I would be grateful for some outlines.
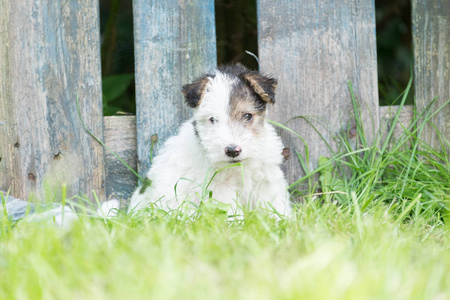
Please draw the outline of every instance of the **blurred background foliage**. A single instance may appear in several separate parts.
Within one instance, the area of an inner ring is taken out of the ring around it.
[[[119,113],[135,113],[134,56],[133,37],[132,0],[100,0],[100,19],[102,43],[101,52],[102,57],[103,101],[104,115],[113,115]],[[376,12],[378,69],[380,105],[392,105],[404,89],[411,75],[412,52],[411,19],[411,7],[410,0],[375,0]],[[258,65],[255,59],[244,51],[258,55],[257,42],[257,27],[256,0],[215,0],[216,13],[217,55],[219,65],[234,62],[240,62],[252,69],[257,69]],[[413,103],[413,93],[410,93],[409,105]]]

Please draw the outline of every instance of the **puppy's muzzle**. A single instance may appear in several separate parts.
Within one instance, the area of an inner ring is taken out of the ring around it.
[[[225,152],[227,156],[234,158],[238,156],[242,151],[241,147],[233,145],[232,145],[225,147]]]

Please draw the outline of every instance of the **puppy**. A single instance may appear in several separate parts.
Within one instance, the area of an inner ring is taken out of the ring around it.
[[[274,104],[277,79],[249,70],[239,64],[220,68],[212,74],[208,74],[183,87],[183,92],[187,105],[194,109],[193,118],[182,124],[178,134],[168,139],[154,159],[144,184],[136,190],[132,196],[128,212],[134,212],[151,204],[167,210],[176,209],[185,201],[198,206],[204,201],[211,198],[229,205],[229,214],[239,214],[242,208],[254,209],[262,207],[286,216],[292,215],[285,178],[280,166],[283,160],[282,152],[283,146],[273,127],[266,120],[267,106]]]

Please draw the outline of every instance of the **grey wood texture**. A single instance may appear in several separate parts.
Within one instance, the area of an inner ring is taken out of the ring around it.
[[[403,128],[408,128],[412,123],[414,116],[414,105],[405,105],[400,112],[397,122],[395,125],[391,141],[397,140],[404,132]],[[395,120],[394,119],[399,107],[397,106],[381,106],[379,111],[380,119],[380,125],[382,136],[381,141],[385,140]]]
[[[138,162],[139,174],[144,175],[150,167],[150,153],[152,142],[152,136],[157,137],[158,141],[153,152],[157,151],[164,141],[170,136],[175,134],[180,124],[191,116],[191,112],[184,103],[181,87],[204,73],[212,71],[216,66],[216,46],[214,4],[213,0],[190,1],[184,0],[168,0],[164,1],[144,0],[133,0],[135,52],[136,90]]]
[[[413,12],[412,16],[414,55],[414,73],[416,104],[418,114],[421,114],[436,96],[438,101],[430,108],[433,112],[450,100],[450,1],[446,0],[412,0]],[[437,149],[441,149],[440,139],[443,137],[447,140],[446,149],[450,154],[450,147],[448,143],[450,140],[450,105],[446,105],[438,114],[434,116],[425,128],[421,137],[428,144]],[[443,135],[440,137],[436,130],[437,130]]]
[[[121,158],[128,165],[135,170],[137,170],[137,152],[136,133],[136,116],[109,116],[104,118],[104,143]],[[107,198],[123,199],[126,203],[137,185],[137,177],[115,156],[107,150],[105,150],[106,194]]]
[[[99,29],[98,0],[74,1],[51,0],[53,1],[0,0],[0,174],[0,189],[6,190],[10,189],[11,194],[26,200],[31,192],[42,196],[44,191],[48,191],[50,196],[57,197],[62,182],[67,184],[67,196],[86,194],[93,200],[92,190],[101,200],[104,196],[103,183],[104,179],[103,148],[84,129],[78,115],[77,104],[77,94],[83,120],[88,128],[99,138],[103,137]]]
[[[375,9],[373,0],[334,0],[314,1],[302,0],[298,1],[258,0],[258,31],[260,68],[262,72],[272,74],[279,79],[276,95],[276,102],[270,113],[269,118],[282,123],[294,130],[306,141],[309,149],[309,169],[313,170],[318,164],[318,156],[329,156],[331,151],[313,127],[311,123],[330,145],[332,151],[337,151],[339,146],[336,142],[336,136],[341,133],[346,134],[355,125],[353,108],[348,86],[348,81],[352,82],[355,94],[361,105],[361,113],[367,138],[369,143],[373,140],[379,121],[375,28]],[[304,174],[296,156],[297,151],[305,158],[304,142],[287,131],[282,130],[281,135],[285,145],[290,149],[290,158],[284,163],[288,182],[292,183],[297,180]],[[305,117],[292,119],[297,116]]]

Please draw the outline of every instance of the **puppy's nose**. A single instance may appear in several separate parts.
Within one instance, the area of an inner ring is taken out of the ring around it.
[[[230,157],[236,157],[240,154],[242,150],[239,146],[231,145],[226,147],[225,150],[226,155]]]

